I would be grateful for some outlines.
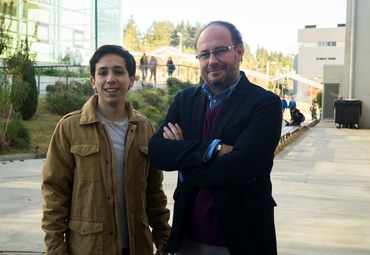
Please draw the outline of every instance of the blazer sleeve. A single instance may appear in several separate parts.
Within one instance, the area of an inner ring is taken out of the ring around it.
[[[192,113],[191,107],[193,107],[194,100],[188,98],[190,91],[186,91],[187,96],[184,96],[184,90],[176,95],[170,107],[161,127],[156,132],[150,140],[148,150],[148,157],[152,166],[153,166],[166,171],[170,171],[195,167],[200,167],[203,165],[202,158],[205,152],[213,139],[204,139],[200,136],[197,138],[187,139],[186,134],[183,141],[172,140],[163,138],[163,127],[167,125],[170,122],[174,124],[179,123],[182,128],[184,133],[190,133],[185,130],[195,130],[199,129],[196,125],[198,125],[201,129],[201,124],[197,123],[191,123],[191,120],[187,119]]]
[[[201,167],[194,167],[182,172],[185,181],[194,186],[209,187],[221,187],[226,188],[245,187],[246,183],[251,183],[260,178],[267,178],[270,174],[275,150],[280,138],[282,121],[281,103],[279,97],[269,92],[250,112],[247,123],[232,123],[225,126],[220,139],[225,143],[233,146],[233,150],[229,153],[211,160]],[[235,132],[239,132],[235,141],[228,140],[228,137]],[[238,129],[235,127],[242,126]],[[243,110],[239,109],[240,113]]]

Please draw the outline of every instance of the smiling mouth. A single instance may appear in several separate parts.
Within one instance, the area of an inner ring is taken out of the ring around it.
[[[119,88],[105,88],[104,91],[109,93],[114,92],[118,92],[119,90]]]

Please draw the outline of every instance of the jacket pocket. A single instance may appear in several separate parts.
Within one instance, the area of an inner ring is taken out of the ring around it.
[[[93,222],[77,220],[70,220],[68,225],[67,244],[70,254],[90,254],[92,255],[103,254],[103,222]]]
[[[75,173],[79,178],[87,180],[95,180],[99,179],[98,168],[99,170],[99,154],[100,148],[98,144],[77,144],[71,146],[70,152],[74,155],[75,165]]]

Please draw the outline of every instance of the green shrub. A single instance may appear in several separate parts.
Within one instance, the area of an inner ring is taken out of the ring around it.
[[[85,80],[84,82],[74,81],[70,81],[69,86],[68,84],[68,89],[75,93],[87,96],[90,96],[94,94],[94,91],[89,80]]]
[[[94,91],[91,85],[89,80],[85,80],[84,82],[76,81],[70,81],[68,85],[61,81],[58,81],[54,84],[50,84],[46,86],[46,92],[47,94],[60,93],[68,91],[70,92],[79,94],[89,96],[93,95]]]
[[[73,77],[88,78],[90,77],[90,73],[88,71],[88,67],[81,66],[77,68],[79,70],[76,70],[76,67],[67,67],[73,70],[69,70],[65,67],[59,66],[61,67],[42,68],[38,68],[37,73],[39,75],[55,76],[62,77]]]
[[[70,112],[80,109],[84,104],[87,101],[88,97],[83,95],[78,94],[66,91],[67,92],[48,94],[46,98],[46,101],[50,110],[57,113],[61,115],[64,115]]]
[[[180,83],[182,82],[176,78],[168,78],[167,81],[168,88],[169,87],[173,86]]]
[[[48,107],[51,111],[55,112],[61,115],[64,115],[68,113],[81,108],[87,100],[94,92],[89,80],[84,81],[86,82],[70,81],[68,85],[64,83],[59,81],[52,85],[47,85],[46,90],[47,93],[46,100]]]
[[[35,74],[34,62],[30,59],[28,49],[29,51],[27,38],[21,45],[20,49],[10,58],[7,61],[7,63],[10,68],[10,72],[12,76],[11,93],[11,101],[13,105],[14,111],[21,114],[23,120],[29,119],[36,113],[38,100],[38,92],[36,83]]]
[[[9,146],[16,148],[24,149],[25,148],[30,148],[31,138],[29,131],[26,126],[21,119],[17,118],[14,118],[9,122],[6,135]]]

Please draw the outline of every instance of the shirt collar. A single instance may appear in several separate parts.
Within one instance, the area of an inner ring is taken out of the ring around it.
[[[202,92],[208,97],[209,101],[209,106],[210,110],[214,109],[217,106],[228,99],[232,93],[235,89],[240,80],[241,76],[240,74],[239,77],[236,82],[229,87],[229,88],[224,91],[220,93],[215,96],[213,96],[213,94],[208,84],[206,83],[203,84],[201,88],[202,88]]]

